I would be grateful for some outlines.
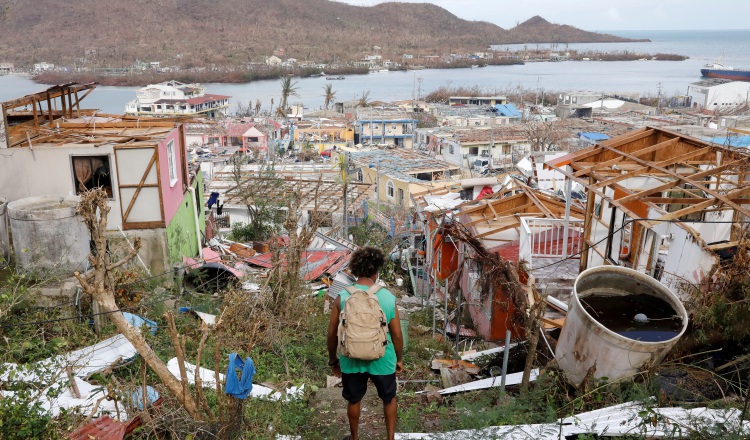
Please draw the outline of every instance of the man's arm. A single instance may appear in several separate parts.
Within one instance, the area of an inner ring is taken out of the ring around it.
[[[341,374],[338,362],[337,350],[338,346],[338,329],[340,309],[340,300],[338,296],[332,300],[333,301],[326,341],[327,349],[329,357],[329,364],[333,368],[335,376],[340,377]]]
[[[398,308],[396,308],[394,318],[390,321],[388,326],[392,341],[395,351],[397,359],[396,372],[399,375],[403,370],[402,356],[403,350],[403,336],[400,321],[399,313]]]

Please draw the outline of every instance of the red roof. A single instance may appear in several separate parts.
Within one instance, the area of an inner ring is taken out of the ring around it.
[[[347,264],[351,256],[351,251],[335,250],[317,250],[315,251],[304,251],[301,257],[300,270],[303,279],[307,281],[312,281],[318,279],[325,273],[334,274]],[[272,268],[272,255],[274,254],[270,253],[259,254],[245,260],[247,263],[264,268]],[[281,254],[280,258],[282,266],[286,266],[286,261],[285,254]]]
[[[206,94],[201,97],[191,98],[186,100],[187,103],[191,105],[197,105],[209,102],[217,101],[231,98],[230,96],[222,95]]]
[[[107,414],[96,419],[78,429],[69,435],[69,438],[73,440],[123,440],[126,430],[126,424],[120,422],[110,418]]]
[[[254,126],[256,126],[254,122],[239,123],[235,122],[231,122],[227,124],[226,131],[226,135],[230,137],[242,137],[245,132]]]

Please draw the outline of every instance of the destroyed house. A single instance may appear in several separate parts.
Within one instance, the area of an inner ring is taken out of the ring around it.
[[[566,204],[560,197],[528,187],[515,179],[510,179],[491,196],[467,202],[441,213],[433,212],[425,223],[427,258],[433,264],[436,283],[444,283],[443,289],[462,297],[463,305],[470,315],[478,334],[486,340],[500,340],[504,338],[506,330],[510,330],[514,338],[522,335],[522,328],[518,324],[516,300],[507,288],[509,284],[493,276],[489,277],[482,263],[487,258],[480,253],[487,252],[499,255],[504,263],[514,266],[518,263],[525,263],[528,274],[535,275],[535,266],[545,267],[562,259],[571,258],[567,264],[577,266],[575,255],[580,249],[584,210],[576,205],[570,208],[567,223],[565,218]],[[557,268],[559,278],[570,271],[564,264]]]
[[[602,265],[626,266],[651,275],[680,295],[685,282],[699,284],[718,262],[729,254],[741,235],[743,227],[750,218],[750,183],[747,179],[750,157],[743,149],[733,149],[709,143],[674,132],[655,128],[643,128],[602,142],[598,145],[552,160],[547,164],[585,187],[587,195],[580,265],[581,270]]]
[[[41,92],[2,103],[3,122],[7,127],[0,149],[7,148],[12,154],[0,154],[0,191],[10,201],[31,197],[55,195],[76,195],[94,188],[104,188],[109,198],[108,228],[119,236],[141,237],[143,242],[140,256],[154,273],[163,273],[175,261],[197,254],[203,228],[202,189],[201,176],[188,166],[183,124],[166,119],[132,118],[109,115],[96,115],[94,110],[80,109],[80,101],[96,86],[71,83],[53,87]]]
[[[419,192],[428,187],[434,186],[435,182],[450,179],[461,174],[460,170],[457,166],[411,149],[397,148],[388,148],[383,150],[377,149],[362,151],[353,150],[348,153],[350,161],[355,165],[355,181],[376,185],[375,192],[376,202],[407,207],[412,205],[411,192]]]
[[[320,228],[325,231],[342,224],[344,212],[344,187],[338,179],[340,174],[328,165],[325,170],[315,164],[307,165],[289,164],[289,166],[278,165],[278,169],[259,171],[258,167],[246,166],[236,176],[231,165],[216,174],[208,186],[208,193],[215,197],[206,196],[214,230],[229,228],[236,224],[247,224],[250,220],[248,206],[254,206],[258,203],[266,204],[276,211],[276,218],[280,223],[287,216],[287,203],[295,194],[299,194],[300,226],[308,224],[312,212],[317,211],[323,218]],[[372,184],[352,182],[348,185],[346,194],[347,204],[346,209],[351,217],[360,208],[372,190]]]

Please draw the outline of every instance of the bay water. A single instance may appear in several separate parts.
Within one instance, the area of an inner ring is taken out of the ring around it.
[[[669,53],[689,56],[686,61],[591,61],[531,62],[523,65],[493,66],[471,69],[433,69],[371,73],[362,75],[347,75],[344,80],[328,81],[322,77],[294,79],[299,96],[290,98],[290,103],[302,102],[307,109],[320,109],[324,102],[324,86],[332,83],[338,101],[353,100],[368,92],[370,100],[391,101],[412,99],[425,96],[430,92],[442,86],[480,87],[487,92],[500,94],[514,88],[547,91],[582,90],[606,93],[632,92],[656,96],[660,87],[663,94],[670,95],[685,94],[689,84],[701,79],[700,70],[703,65],[721,58],[724,64],[750,69],[750,30],[717,30],[713,31],[614,31],[616,35],[632,38],[649,38],[652,42],[634,43],[557,44],[553,50],[563,52],[567,50],[612,52],[624,51],[648,54]],[[239,84],[203,84],[208,93],[232,96],[230,111],[234,110],[237,102],[245,105],[260,100],[264,110],[270,110],[272,98],[278,104],[281,90],[279,79]],[[127,102],[135,98],[136,87],[100,86],[83,101],[83,108],[97,108],[106,113],[123,113]],[[29,77],[10,75],[0,77],[0,102],[44,90],[48,85],[34,83]],[[553,48],[550,44],[527,44],[528,49]],[[517,50],[525,45],[499,45],[494,48]],[[163,80],[170,79],[167,73]]]

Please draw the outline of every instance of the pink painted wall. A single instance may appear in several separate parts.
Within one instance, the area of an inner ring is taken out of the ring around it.
[[[164,210],[165,226],[170,223],[183,200],[185,191],[182,189],[188,184],[183,180],[183,169],[185,170],[184,175],[187,175],[187,165],[182,159],[182,149],[184,149],[184,144],[181,138],[179,129],[177,126],[167,137],[160,142],[158,146],[159,158],[159,165],[163,206]],[[170,140],[174,140],[175,165],[177,169],[177,181],[174,186],[170,186],[170,181],[168,165],[167,145]]]

